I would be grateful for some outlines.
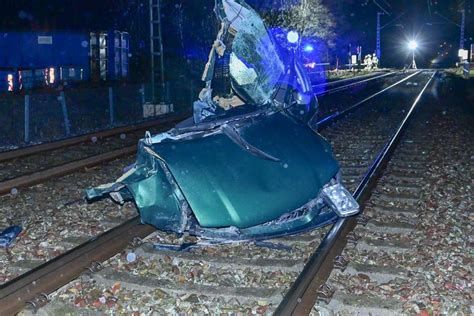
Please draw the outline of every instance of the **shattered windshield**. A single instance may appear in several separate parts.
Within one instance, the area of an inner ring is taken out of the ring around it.
[[[230,24],[229,31],[231,34],[235,33],[235,37],[232,44],[232,51],[229,65],[230,71],[230,75],[233,80],[233,86],[237,93],[242,95],[243,99],[249,99],[256,104],[264,104],[269,102],[275,90],[275,86],[284,72],[284,65],[272,38],[259,15],[252,9],[245,4],[234,0],[223,0],[221,8]]]

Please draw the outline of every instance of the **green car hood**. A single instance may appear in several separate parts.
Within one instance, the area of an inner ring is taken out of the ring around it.
[[[201,227],[216,228],[233,226],[242,229],[268,222],[301,207],[318,196],[319,190],[335,176],[339,169],[338,163],[333,159],[330,146],[326,140],[307,126],[303,125],[280,113],[276,113],[263,118],[245,122],[236,128],[242,139],[252,146],[280,161],[271,160],[259,155],[255,155],[241,147],[226,134],[218,131],[204,137],[185,137],[180,140],[163,138],[158,142],[141,140],[137,163],[134,168],[114,185],[119,187],[107,192],[96,189],[88,189],[88,197],[92,198],[126,186],[139,210],[143,221],[161,229],[183,232],[186,224],[186,208],[189,207]]]
[[[164,142],[151,145],[152,149],[161,156],[168,166],[177,183],[200,225],[204,227],[223,227],[232,226],[243,228],[254,226],[274,219],[303,205],[316,197],[321,189],[337,172],[339,168],[331,153],[329,144],[319,135],[306,126],[294,122],[289,118],[281,114],[275,114],[239,128],[240,136],[251,145],[279,159],[279,163],[253,155],[240,147],[222,132],[211,136],[188,140]]]

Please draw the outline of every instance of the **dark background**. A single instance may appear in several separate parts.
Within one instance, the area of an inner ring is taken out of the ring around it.
[[[384,66],[401,67],[409,62],[410,55],[406,48],[406,42],[413,37],[421,44],[417,56],[418,66],[429,67],[435,60],[443,66],[452,66],[457,60],[457,51],[459,47],[459,28],[436,14],[437,11],[447,18],[459,24],[461,15],[457,12],[461,7],[466,9],[466,36],[465,49],[468,49],[474,35],[472,19],[473,0],[379,0],[375,1],[363,0],[323,0],[333,13],[337,24],[335,46],[326,50],[325,56],[319,56],[318,60],[334,62],[337,56],[340,60],[347,60],[348,46],[362,46],[364,55],[375,51],[377,12],[386,11],[386,15],[382,16],[382,26],[401,14],[405,13],[399,20],[382,30],[382,62]],[[64,30],[84,32],[115,29],[131,33],[131,62],[132,76],[138,80],[149,74],[148,49],[148,0],[85,0],[81,1],[63,0],[3,0],[0,15],[0,31],[49,31]],[[208,54],[209,48],[217,31],[217,24],[212,12],[214,0],[162,0],[163,8],[164,35],[168,69],[177,70],[167,75],[180,77],[200,72]],[[271,9],[275,0],[247,0],[259,13]]]

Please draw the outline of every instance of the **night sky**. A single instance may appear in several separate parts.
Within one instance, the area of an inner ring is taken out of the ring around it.
[[[382,30],[382,60],[386,66],[403,66],[409,59],[405,44],[409,38],[416,37],[420,43],[419,64],[427,67],[436,57],[440,61],[455,63],[459,43],[459,28],[445,20],[449,19],[460,24],[460,14],[456,11],[464,6],[466,10],[466,49],[473,41],[473,2],[468,0],[376,0],[323,0],[336,16],[338,24],[336,46],[330,49],[321,60],[328,58],[333,62],[336,56],[342,59],[347,59],[347,52],[349,43],[354,48],[359,45],[363,47],[363,54],[375,52],[376,26],[376,15],[383,10],[389,14],[382,16],[382,26],[403,13],[401,18]],[[147,20],[148,14],[147,5],[149,0],[107,0],[97,1],[85,0],[81,1],[49,0],[5,0],[0,13],[0,31],[27,30],[54,31],[54,30],[89,31],[103,30],[115,28],[132,33],[132,49],[137,55],[146,54],[148,25]],[[207,0],[192,1],[188,0],[163,0],[165,18],[168,26],[172,26],[171,33],[176,32],[173,36],[166,38],[173,54],[179,54],[199,58],[209,49],[208,44],[215,34],[208,34],[216,31],[215,20],[208,19],[212,13],[213,1]],[[271,0],[247,0],[259,11],[267,9]],[[171,42],[183,38],[185,44]],[[176,30],[176,25],[184,25],[183,30]],[[441,17],[434,12],[440,12],[445,18]],[[182,47],[182,52],[178,52],[177,46]],[[202,51],[198,46],[204,43]]]

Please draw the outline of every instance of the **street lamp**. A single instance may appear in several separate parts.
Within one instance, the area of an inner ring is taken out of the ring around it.
[[[410,40],[408,43],[408,47],[412,52],[412,62],[410,67],[408,68],[417,69],[416,63],[415,60],[415,52],[418,47],[418,43],[414,40]]]
[[[287,39],[290,44],[296,44],[299,40],[299,35],[298,33],[294,31],[291,31],[287,33]]]

